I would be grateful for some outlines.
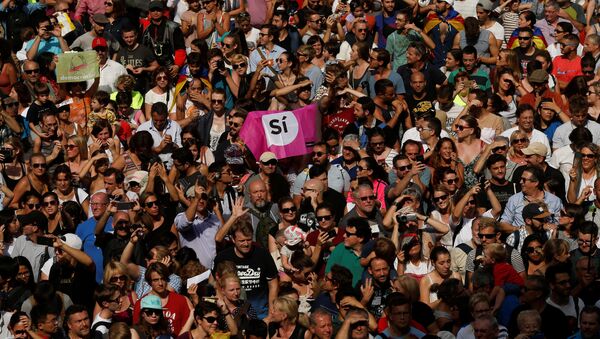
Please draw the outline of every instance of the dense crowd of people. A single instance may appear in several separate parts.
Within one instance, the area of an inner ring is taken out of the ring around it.
[[[305,0],[54,0],[3,0],[0,6],[0,338],[184,338],[291,338],[295,339],[432,338],[599,339],[600,331],[600,10],[596,0]],[[278,150],[257,151],[255,139],[266,133],[248,122],[263,111],[309,112],[311,119],[299,121],[300,129],[318,136],[305,145],[309,153],[283,158]],[[94,51],[98,63],[73,64],[76,52]],[[92,66],[86,81],[72,82],[74,74]]]

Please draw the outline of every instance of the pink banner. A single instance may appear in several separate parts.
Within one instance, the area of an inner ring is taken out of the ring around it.
[[[307,143],[309,146],[316,142],[317,136],[316,126],[317,108],[315,104],[292,111],[254,111],[249,113],[240,132],[241,137],[257,159],[266,151],[271,151],[280,159],[301,155],[308,153]]]

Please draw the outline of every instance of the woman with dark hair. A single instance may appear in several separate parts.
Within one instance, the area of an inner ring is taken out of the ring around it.
[[[0,212],[0,227],[4,227],[4,230],[0,234],[0,253],[5,255],[9,255],[8,250],[11,246],[16,238],[21,235],[21,228],[17,220],[16,215],[14,209],[6,209]]]
[[[53,192],[57,195],[58,201],[61,206],[67,201],[73,201],[81,205],[84,211],[88,211],[89,207],[89,196],[82,188],[73,186],[73,177],[67,164],[62,164],[57,166],[53,174],[53,180],[55,188]]]
[[[277,255],[279,251],[276,239],[278,232],[284,230],[288,227],[293,226],[297,224],[298,216],[298,210],[294,203],[293,199],[289,197],[284,197],[278,201],[279,212],[281,220],[277,227],[273,227],[269,230],[268,243],[268,248],[269,252],[273,255]]]
[[[5,158],[0,164],[0,171],[4,180],[5,184],[11,191],[14,190],[19,180],[25,176],[26,172],[23,147],[19,139],[12,137],[5,141],[5,143],[1,146],[5,149],[10,150],[12,155],[9,159]]]
[[[57,194],[53,192],[46,192],[42,197],[42,212],[46,217],[48,221],[46,233],[52,235],[58,236],[63,235],[67,233],[75,233],[75,227],[71,224],[70,220],[66,220],[60,211],[59,206],[59,202]]]
[[[54,310],[59,314],[63,314],[64,310],[65,310],[74,304],[69,295],[66,294],[57,290],[51,282],[47,280],[42,280],[36,284],[31,296],[26,300],[23,303],[21,310],[27,313],[30,313],[32,308],[36,305],[45,305]]]
[[[369,78],[372,74],[369,72],[370,62],[369,64],[370,56],[370,50],[371,46],[366,42],[359,41],[353,45],[350,54],[350,61],[346,67],[351,67],[349,70],[349,83],[350,87],[356,90],[364,91],[369,86],[365,86],[365,82],[368,85]]]
[[[169,114],[174,114],[178,105],[180,105],[179,99],[183,96],[175,96],[175,89],[171,84],[169,71],[165,66],[160,66],[152,73],[152,83],[154,86],[145,95],[144,102],[144,109],[146,121],[151,120],[151,108],[154,103],[161,102],[165,103],[167,106]]]
[[[588,96],[589,86],[586,79],[584,75],[580,75],[573,78],[567,85],[563,91],[561,91],[561,97],[563,102],[568,102],[568,99],[572,97],[577,95],[581,96],[586,97]]]
[[[539,28],[535,26],[536,20],[535,14],[531,11],[527,10],[519,13],[519,18],[518,27],[514,30],[509,39],[507,45],[508,48],[513,49],[519,47],[518,35],[521,30],[527,28],[531,29],[533,32],[533,43],[537,49],[545,50],[548,46],[542,32]]]
[[[447,54],[445,64],[446,65],[442,66],[441,70],[446,76],[447,78],[453,71],[457,71],[460,67],[462,59],[462,50],[460,49],[451,49]]]
[[[585,143],[579,150],[579,155],[574,159],[572,168],[569,172],[569,181],[567,193],[567,201],[573,203],[582,204],[587,207],[591,206],[596,199],[595,188],[595,180],[600,177],[600,147],[593,143]]]
[[[107,155],[110,162],[114,161],[119,156],[121,152],[120,140],[115,136],[113,136],[113,127],[108,120],[100,119],[93,126],[91,130],[91,137],[90,135],[91,142],[88,147],[90,153],[99,150]]]
[[[385,194],[388,183],[388,177],[387,173],[381,165],[372,157],[364,157],[359,162],[357,168],[357,178],[367,178],[372,184],[375,195],[380,204],[381,213],[384,214],[386,209],[386,199]],[[349,191],[349,197],[352,197],[351,193]]]
[[[561,108],[549,99],[542,99],[537,109],[538,114],[534,114],[534,128],[543,132],[549,140],[550,146],[552,146],[552,140],[556,129],[564,123],[570,121],[569,116],[563,112]]]
[[[197,38],[197,21],[198,14],[202,8],[201,0],[186,0],[183,4],[187,4],[187,10],[181,13],[180,20],[180,27],[182,32],[185,39],[185,46],[190,46],[192,42]],[[178,13],[182,3],[179,3],[177,11]]]
[[[88,218],[86,213],[83,209],[80,204],[74,201],[65,201],[62,205],[62,212],[69,218],[71,218],[73,225],[76,227]]]
[[[20,309],[24,301],[31,296],[32,292],[35,288],[35,284],[33,270],[32,266],[28,259],[22,256],[15,256],[15,261],[18,265],[18,270],[16,276],[14,280],[14,289],[10,290],[8,297],[7,295],[8,300],[14,301],[14,305],[15,309]]]
[[[133,327],[140,336],[140,338],[147,339],[171,339],[172,337],[169,330],[169,322],[164,316],[160,298],[158,296],[149,294],[141,300],[141,306],[139,318],[137,324]]]
[[[134,130],[146,121],[144,113],[139,109],[134,109],[131,107],[132,103],[132,96],[130,92],[118,91],[115,100],[117,107],[117,119],[122,119],[129,124],[132,130]]]
[[[236,323],[231,313],[221,299],[220,297],[216,303],[202,301],[194,308],[194,317],[195,329],[191,330],[180,335],[177,339],[201,339],[218,338],[220,333],[222,333],[221,329],[228,328],[227,337],[235,337],[238,331]]]
[[[207,0],[202,3],[204,11],[198,13],[196,22],[197,30],[197,38],[205,40],[209,48],[216,48],[218,42],[224,34],[230,30],[231,19],[229,14],[220,9],[219,0]]]
[[[558,238],[566,240],[569,244],[570,250],[578,249],[578,242],[577,238],[578,232],[578,225],[584,221],[585,221],[585,215],[587,211],[582,205],[566,203],[560,213],[560,216],[558,220],[558,223],[560,227],[558,231]]]
[[[165,233],[172,232],[173,234],[177,234],[173,220],[172,213],[163,213],[163,207],[156,194],[149,192],[147,192],[142,194],[139,201],[143,211],[143,215],[149,216],[148,223],[149,233],[145,235],[144,241],[148,246],[149,249],[160,244]]]
[[[515,113],[517,109],[517,103],[516,92],[517,88],[520,84],[519,80],[515,79],[513,70],[508,67],[503,67],[496,70],[496,76],[493,87],[495,91],[495,95],[499,96],[505,103],[507,107],[497,113],[512,124],[516,123],[516,117]]]
[[[146,131],[140,131],[133,135],[129,142],[129,149],[116,158],[112,164],[112,167],[121,171],[126,177],[137,171],[144,170],[148,170],[149,161],[151,157],[152,148],[154,142],[151,134]]]
[[[525,268],[525,272],[526,276],[534,275],[539,274],[539,269],[544,266],[543,255],[543,247],[544,241],[539,234],[531,234],[526,237],[523,242],[523,245],[521,249],[521,254]]]
[[[18,74],[16,68],[12,62],[11,58],[10,43],[5,39],[1,37],[0,42],[0,92],[5,95],[9,95],[11,91],[13,85],[17,82]]]
[[[276,89],[272,91],[272,96],[274,96],[281,100],[286,102],[286,109],[292,110],[310,105],[313,102],[310,100],[311,94],[311,81],[307,77],[303,76],[298,76],[295,80],[293,85],[287,86],[282,88]]]
[[[122,40],[122,36],[121,31],[123,27],[127,27],[131,25],[130,21],[126,15],[126,6],[124,0],[105,0],[104,3],[104,12],[109,22],[108,24],[104,26],[104,31],[109,33],[115,38],[119,41],[122,46],[125,46],[125,44]]]
[[[429,166],[432,178],[436,178],[440,177],[434,173],[443,168],[448,168],[453,170],[456,172],[458,179],[457,187],[461,187],[464,180],[464,166],[457,158],[458,151],[455,142],[449,138],[441,138],[436,145],[429,160]],[[434,181],[434,184],[439,183]]]
[[[60,93],[60,87],[56,80],[55,69],[56,69],[55,54],[48,52],[43,52],[38,54],[35,60],[38,62],[40,68],[39,71],[39,82],[49,84],[51,89],[51,93],[58,97],[58,93]]]
[[[498,44],[493,34],[488,30],[484,29],[480,29],[480,25],[479,20],[475,17],[466,17],[464,24],[464,30],[460,31],[454,38],[453,45],[453,49],[463,49],[467,46],[473,46],[477,51],[477,56],[481,62],[487,65],[495,65],[498,54]]]
[[[469,296],[460,279],[450,278],[440,283],[437,289],[437,294],[439,298],[439,303],[433,309],[437,324],[440,329],[456,333],[463,325],[464,322],[470,318],[464,314],[469,310],[464,306],[468,305]]]
[[[421,301],[434,309],[440,302],[439,297],[437,293],[439,285],[446,280],[454,278],[460,280],[461,278],[459,272],[453,272],[450,270],[451,264],[451,259],[449,251],[444,247],[438,246],[431,249],[430,258],[431,262],[434,269],[422,278],[419,284]]]
[[[417,236],[402,237],[402,243],[399,250],[404,259],[400,264],[402,267],[397,267],[398,274],[405,274],[415,278],[418,282],[426,275],[433,271],[433,268],[430,261],[423,257],[421,238]]]
[[[478,121],[472,115],[464,115],[455,121],[455,129],[457,136],[457,156],[459,161],[461,161],[464,167],[464,187],[469,188],[476,184],[478,179],[474,171],[474,166],[485,147],[485,143],[480,139],[481,131],[478,125]]]
[[[325,43],[321,36],[317,35],[312,35],[307,41],[307,45],[312,46],[315,51],[315,56],[313,59],[312,63],[316,66],[323,72],[325,68],[326,61],[323,54],[324,48]]]

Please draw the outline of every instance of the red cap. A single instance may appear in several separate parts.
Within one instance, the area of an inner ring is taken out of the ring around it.
[[[108,47],[106,39],[105,39],[101,37],[96,37],[98,38],[93,39],[92,45],[92,49],[94,49],[98,47],[103,47],[107,48]]]

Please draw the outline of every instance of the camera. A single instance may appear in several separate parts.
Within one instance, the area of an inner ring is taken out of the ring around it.
[[[50,32],[54,30],[54,25],[52,24],[48,24],[50,25],[46,26],[45,30],[47,31],[51,31]]]
[[[416,221],[417,219],[417,215],[414,213],[408,213],[406,214],[400,214],[396,216],[396,219],[399,224],[405,224],[409,221]]]
[[[218,70],[224,70],[225,68],[225,64],[223,60],[219,60],[216,62],[216,66]]]
[[[12,161],[13,160],[12,157],[13,151],[10,149],[4,148],[0,148],[0,153],[4,158],[3,163],[7,163]]]

